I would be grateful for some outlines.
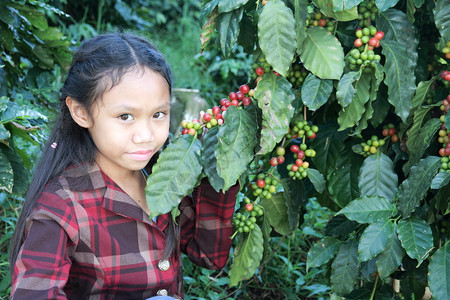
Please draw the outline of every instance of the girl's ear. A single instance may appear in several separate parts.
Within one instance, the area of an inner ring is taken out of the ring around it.
[[[74,99],[70,97],[66,97],[66,104],[74,121],[80,126],[85,128],[89,128],[92,127],[93,123],[91,118],[88,112],[83,105],[82,105],[77,101]]]

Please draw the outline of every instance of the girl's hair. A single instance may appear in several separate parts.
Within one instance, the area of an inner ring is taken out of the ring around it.
[[[65,102],[67,97],[71,97],[85,107],[88,112],[94,103],[107,91],[119,84],[124,74],[133,70],[147,68],[163,76],[172,91],[172,77],[170,68],[161,53],[147,40],[129,33],[106,33],[84,41],[75,53],[59,98],[60,114],[46,144],[43,149],[42,154],[36,166],[11,243],[10,252],[10,269],[12,273],[23,238],[26,220],[35,206],[36,201],[47,183],[61,174],[68,166],[80,164],[92,164],[95,160],[97,149],[87,129],[79,126],[73,119]],[[178,230],[173,221],[170,217],[171,222],[167,234],[166,247],[163,255],[166,259],[173,251],[177,251],[178,235]]]

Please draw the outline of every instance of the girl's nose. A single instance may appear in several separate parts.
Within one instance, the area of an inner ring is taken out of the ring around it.
[[[136,143],[145,143],[152,142],[154,138],[153,130],[152,129],[151,125],[147,123],[148,124],[143,124],[139,126],[135,129],[135,133],[133,137],[133,142]]]

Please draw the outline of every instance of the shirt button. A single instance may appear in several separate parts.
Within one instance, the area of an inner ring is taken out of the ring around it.
[[[165,260],[160,260],[158,264],[158,268],[162,271],[166,271],[169,270],[170,266],[170,262],[168,260],[164,259]]]
[[[160,289],[162,290],[158,290],[156,294],[159,296],[168,296],[168,291],[165,289]]]

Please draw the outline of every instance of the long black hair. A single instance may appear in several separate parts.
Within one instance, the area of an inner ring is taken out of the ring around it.
[[[96,100],[100,99],[104,92],[108,91],[120,82],[124,74],[136,68],[147,68],[163,76],[169,85],[170,93],[172,89],[172,78],[171,71],[162,54],[147,40],[138,36],[127,33],[108,33],[97,36],[82,43],[75,53],[59,98],[60,112],[47,143],[43,148],[41,156],[36,166],[10,246],[10,269],[12,273],[23,238],[26,221],[36,204],[36,201],[47,183],[61,174],[68,166],[80,164],[92,164],[95,160],[97,149],[87,129],[79,126],[72,118],[69,110],[65,102],[68,96],[80,103],[89,112]],[[177,227],[171,217],[170,220],[165,249],[162,257],[167,258],[173,251],[177,251],[177,246],[179,235]]]

